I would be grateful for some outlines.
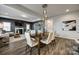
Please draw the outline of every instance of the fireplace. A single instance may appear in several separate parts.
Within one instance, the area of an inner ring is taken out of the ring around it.
[[[15,28],[15,33],[24,34],[24,28]]]

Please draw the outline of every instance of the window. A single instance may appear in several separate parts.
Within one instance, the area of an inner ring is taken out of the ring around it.
[[[3,24],[4,23],[0,22],[0,28],[3,28]]]
[[[9,22],[3,22],[3,30],[7,31],[11,31],[11,23]]]

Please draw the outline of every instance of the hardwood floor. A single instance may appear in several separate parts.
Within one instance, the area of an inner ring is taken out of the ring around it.
[[[56,38],[55,41],[54,46],[52,41],[48,46],[48,48],[46,45],[42,47],[41,48],[40,54],[43,55],[72,55],[73,53],[73,49],[74,51],[73,46],[77,46],[78,44],[73,40],[66,39],[62,38]],[[21,40],[16,42],[10,43],[8,44],[10,45],[0,48],[0,55],[29,55],[30,54],[29,50],[31,49],[29,47],[26,52],[26,48],[27,44],[26,46],[26,40]],[[38,50],[36,46],[34,49],[33,47],[33,51],[32,54],[34,55],[38,55]],[[48,49],[49,47],[49,51]]]

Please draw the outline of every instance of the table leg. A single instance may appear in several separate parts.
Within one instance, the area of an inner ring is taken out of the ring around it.
[[[38,39],[38,55],[40,55],[40,39]]]

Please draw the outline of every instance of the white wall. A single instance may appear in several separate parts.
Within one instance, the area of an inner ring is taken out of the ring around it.
[[[45,25],[48,32],[53,32],[53,20],[52,19],[48,19],[47,21],[46,19]]]
[[[66,14],[53,17],[52,17],[54,25],[54,30],[56,34],[57,35],[61,37],[72,39],[79,39],[79,32],[78,34],[79,30],[77,27],[78,30],[76,31],[64,31],[62,30],[63,24],[62,26],[62,21],[73,20],[77,20],[77,23],[78,27],[79,27],[78,23],[79,25],[79,12],[71,12],[73,13],[68,13]]]

